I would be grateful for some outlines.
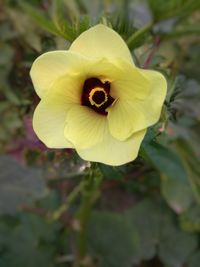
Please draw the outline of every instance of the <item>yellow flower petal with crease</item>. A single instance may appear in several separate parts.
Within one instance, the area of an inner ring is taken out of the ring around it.
[[[129,99],[133,100],[138,99],[143,99],[147,97],[150,92],[150,82],[149,78],[144,75],[143,71],[140,69],[122,60],[118,59],[112,61],[115,67],[115,70],[114,75],[115,79],[113,79],[112,86],[116,92],[118,100],[119,99],[123,99],[121,100]]]
[[[130,137],[134,133],[142,130],[152,125],[157,122],[160,116],[161,110],[166,94],[167,86],[166,81],[164,77],[161,73],[155,71],[145,70],[139,70],[146,78],[146,85],[149,86],[149,92],[145,99],[136,99],[134,91],[134,86],[138,86],[130,81],[130,83],[127,82],[123,84],[122,80],[120,85],[120,83],[115,83],[116,90],[120,93],[120,98],[112,106],[108,108],[108,114],[109,128],[112,135],[116,138],[123,141]]]
[[[53,85],[51,89],[40,102],[36,108],[33,119],[33,126],[34,130],[41,141],[46,144],[47,147],[52,148],[70,148],[74,147],[71,142],[66,139],[64,135],[64,129],[65,127],[67,114],[70,109],[80,101],[78,95],[78,88],[80,87],[78,79],[73,79],[74,77],[67,76],[56,81]],[[69,86],[66,88],[66,84]]]
[[[103,140],[104,131],[106,123],[106,117],[98,114],[94,111],[84,106],[81,106],[77,105],[75,106],[69,110],[66,121],[65,133],[65,137],[73,143],[74,147],[77,148],[81,149],[88,148],[95,145]]]
[[[51,51],[53,52],[49,52],[45,53],[36,59],[33,64],[30,73],[34,87],[39,97],[42,98],[47,92],[51,87],[54,82],[60,77],[64,75],[68,75],[69,73],[73,73],[77,74],[78,73],[82,73],[82,71],[85,67],[86,62],[83,57],[79,55],[72,52],[66,51]]]
[[[72,44],[69,51],[73,51],[92,58],[97,58],[101,57],[102,58],[104,57],[110,59],[116,58],[120,58],[134,64],[132,58],[131,54],[125,42],[119,34],[113,30],[108,27],[103,25],[104,24],[99,24],[82,33]]]
[[[127,140],[122,142],[113,138],[109,132],[108,127],[106,127],[105,130],[104,136],[102,141],[91,148],[82,150],[81,149],[77,149],[78,154],[84,159],[90,161],[100,162],[106,164],[114,166],[118,166],[132,161],[133,160],[137,157],[139,148],[146,132],[146,130],[141,131],[134,134],[128,139]]]

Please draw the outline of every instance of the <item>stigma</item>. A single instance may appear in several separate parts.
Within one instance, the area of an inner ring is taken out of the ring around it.
[[[89,100],[92,106],[93,105],[94,105],[99,108],[100,107],[107,102],[108,98],[108,96],[105,90],[104,89],[104,88],[97,87],[97,88],[92,89],[89,94]]]
[[[115,99],[110,95],[110,90],[111,86],[110,82],[106,81],[103,83],[100,79],[96,78],[90,78],[86,80],[85,81],[83,87],[81,99],[81,104],[88,107],[92,109],[96,112],[102,115],[107,115],[107,113],[106,109],[113,103]]]

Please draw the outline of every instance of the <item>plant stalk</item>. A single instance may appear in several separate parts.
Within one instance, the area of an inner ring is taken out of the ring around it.
[[[86,263],[84,263],[86,258],[87,250],[87,229],[92,207],[95,201],[96,201],[99,196],[99,188],[101,184],[102,178],[102,177],[101,173],[97,170],[96,165],[92,165],[89,175],[84,178],[85,185],[82,192],[82,197],[80,207],[77,214],[77,219],[79,223],[79,229],[77,237],[77,259],[75,263],[75,267],[82,267],[86,266]]]
[[[128,38],[126,42],[130,49],[131,49],[132,45],[136,42],[137,42],[138,39],[147,32],[150,31],[153,26],[153,22],[147,24],[146,25],[135,32]]]

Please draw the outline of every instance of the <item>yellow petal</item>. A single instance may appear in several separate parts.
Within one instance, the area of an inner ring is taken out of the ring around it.
[[[100,162],[108,165],[117,166],[122,165],[129,162],[133,160],[137,157],[140,145],[143,139],[146,132],[146,130],[141,131],[134,134],[128,139],[122,142],[116,139],[111,136],[107,127],[106,126],[103,139],[101,143],[99,143],[92,147],[87,149],[82,149],[84,150],[78,149],[77,151],[80,156],[81,157],[85,160],[89,161]]]
[[[68,74],[57,79],[55,83],[52,86],[51,91],[55,91],[52,93],[56,94],[60,94],[68,103],[80,104],[81,102],[81,100],[82,88],[85,77],[84,75],[74,74],[72,75]]]
[[[95,58],[104,57],[110,59],[117,58],[121,58],[133,64],[133,62],[131,54],[126,44],[119,34],[110,28],[104,25],[100,24],[99,24],[82,33],[72,44],[70,48],[70,51],[74,51],[88,57]]]
[[[116,94],[118,99],[130,99],[130,95],[131,96],[131,100],[138,99],[144,99],[149,94],[150,90],[150,82],[148,78],[142,73],[144,72],[140,69],[122,60],[117,59],[112,62],[115,68],[113,68],[112,74],[114,78],[112,81],[112,87]]]
[[[88,107],[83,106],[79,105],[75,105],[68,113],[66,121],[65,134],[66,138],[71,141],[76,149],[81,149],[88,148],[96,144],[97,143],[102,141],[103,137],[103,135],[106,123],[106,117],[97,113]]]
[[[134,84],[129,83],[129,87],[127,82],[123,87],[123,81],[118,88],[116,84],[117,94],[119,90],[120,98],[114,104],[114,105],[108,108],[108,114],[109,128],[112,135],[116,138],[120,140],[124,140],[130,137],[134,133],[142,130],[156,123],[159,119],[163,103],[166,95],[167,85],[166,81],[164,77],[161,73],[155,71],[147,70],[139,70],[145,78],[146,76],[146,84],[149,88],[148,92],[145,98],[141,99],[136,99],[134,89]]]
[[[72,52],[66,51],[54,51],[45,53],[36,59],[33,64],[30,73],[33,84],[36,91],[39,97],[41,98],[49,91],[53,84],[59,77],[70,74],[81,74],[85,66],[85,61],[83,57]]]
[[[77,102],[79,98],[77,93],[73,93],[73,91],[77,92],[76,91],[78,84],[76,84],[77,81],[68,76],[61,79],[54,83],[52,90],[45,95],[45,98],[42,99],[36,108],[33,118],[33,127],[38,137],[42,142],[46,144],[47,147],[52,148],[72,148],[73,146],[70,141],[67,140],[64,135],[64,130],[66,122],[67,113]]]

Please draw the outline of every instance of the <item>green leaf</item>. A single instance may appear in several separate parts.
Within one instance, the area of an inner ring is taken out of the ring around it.
[[[35,199],[39,198],[44,194],[45,186],[44,182],[42,178],[40,170],[29,169],[21,165],[15,160],[8,156],[0,156],[0,170],[1,168],[0,177],[0,184],[1,182],[0,191],[0,214],[11,214],[15,213],[17,208],[21,205],[25,203],[29,203]]]
[[[19,98],[11,89],[8,85],[5,85],[3,89],[3,92],[7,100],[11,103],[17,106],[19,106],[21,104],[21,100]]]
[[[198,250],[197,252],[193,254],[190,258],[188,263],[188,267],[199,267],[200,259],[200,253]]]
[[[200,230],[200,206],[198,205],[194,205],[196,206],[193,206],[188,210],[181,214],[179,218],[181,226],[184,231],[193,232],[199,232]]]
[[[52,17],[54,24],[58,30],[64,38],[71,42],[74,40],[76,35],[75,32],[74,28],[70,25],[69,26],[69,21],[67,20],[67,16],[65,12],[63,11],[66,11],[66,6],[64,1],[62,0],[56,0],[52,2]]]
[[[188,259],[197,246],[197,237],[194,235],[186,233],[180,229],[175,219],[175,215],[171,211],[159,197],[150,197],[152,198],[147,198],[141,202],[135,207],[127,212],[127,217],[138,234],[138,249],[133,251],[133,258],[135,264],[139,264],[142,260],[149,260],[153,258],[158,254],[158,255],[162,262],[168,266],[173,267],[182,266],[184,262]],[[174,246],[171,244],[177,244]]]
[[[168,266],[172,267],[183,266],[183,265],[194,251],[197,247],[198,243],[197,236],[186,233],[180,230],[174,223],[172,219],[171,220],[163,222],[162,227],[159,246],[158,251],[159,258]]]
[[[2,263],[5,264],[1,266],[12,267],[26,266],[30,267],[45,266],[51,267],[55,266],[54,263],[54,259],[56,251],[56,247],[55,245],[60,227],[57,223],[55,224],[49,224],[42,218],[32,214],[25,214],[21,213],[16,219],[15,224],[8,224],[6,220],[1,220],[0,223],[0,264]]]
[[[167,33],[161,33],[161,37],[168,40],[168,39],[181,37],[185,36],[185,37],[189,35],[199,35],[200,33],[200,23],[196,23],[192,24],[186,25],[181,25],[181,27],[178,27],[171,31]]]
[[[186,175],[183,164],[177,154],[168,148],[154,141],[149,141],[151,142],[145,142],[143,146],[144,152],[146,156],[153,165],[162,173],[163,173],[168,176],[172,177],[176,177],[176,178],[184,181],[186,176]]]
[[[63,38],[63,36],[59,31],[51,20],[47,17],[45,13],[38,9],[34,7],[30,4],[24,1],[20,1],[20,5],[23,10],[41,27],[45,30],[55,35],[62,36]]]
[[[132,263],[133,259],[133,252],[135,248],[137,240],[137,236],[134,229],[129,222],[120,215],[114,213],[104,212],[93,212],[88,229],[88,247],[89,251],[99,262],[99,267],[117,267],[121,266],[126,267],[130,267]]]
[[[18,34],[20,39],[22,37],[27,43],[29,46],[39,52],[41,52],[42,48],[41,43],[41,37],[36,26],[32,22],[31,18],[26,14],[24,14],[24,12],[12,9],[8,9],[8,14],[13,24],[13,26]]]
[[[143,260],[148,260],[153,258],[156,254],[156,247],[159,243],[160,221],[161,211],[160,200],[158,199],[156,203],[153,199],[145,199],[137,205],[132,209],[128,210],[126,213],[126,217],[128,221],[132,224],[132,228],[137,232],[138,236],[138,240],[137,247],[133,251],[133,263],[138,264]]]
[[[81,18],[78,24],[78,31],[77,36],[83,32],[89,29],[90,27],[90,18],[87,14],[86,16],[82,17],[82,20]]]
[[[148,141],[143,144],[144,155],[155,167],[161,174],[162,179],[161,180],[161,188],[163,195],[170,206],[174,210],[179,213],[187,209],[191,204],[194,200],[193,193],[191,189],[189,181],[183,164],[181,160],[176,153],[160,144],[153,141]]]
[[[123,179],[124,175],[123,174],[120,170],[120,169],[116,167],[110,166],[104,164],[100,164],[100,162],[98,165],[100,170],[104,176],[105,178],[110,179],[115,179],[119,180]]]
[[[183,180],[173,177],[162,175],[161,186],[161,190],[163,195],[168,203],[172,209],[178,213],[181,213],[187,210],[191,205],[194,201],[194,196],[189,183],[188,180]]]
[[[126,41],[128,46],[130,50],[132,50],[142,45],[142,44],[145,40],[145,37],[146,39],[148,33],[151,29],[153,25],[154,24],[150,23],[141,28],[137,30],[134,30],[133,34],[129,36],[127,40]]]
[[[181,17],[190,15],[191,13],[200,8],[200,4],[199,1],[193,0],[170,0],[166,1],[158,0],[149,0],[148,2],[153,14],[155,22],[156,21],[158,21],[168,19],[175,16],[181,16]]]
[[[0,43],[1,56],[0,59],[0,74],[1,78],[0,91],[3,90],[4,86],[7,85],[7,80],[8,74],[11,69],[13,61],[14,52],[12,48],[8,45],[4,43]]]
[[[197,201],[200,203],[200,170],[199,165],[200,167],[200,161],[195,154],[192,149],[188,142],[182,139],[180,139],[176,141],[176,145],[177,149],[180,153],[183,159],[183,162],[189,177],[192,188]]]
[[[75,2],[71,2],[67,0],[54,0],[52,4],[52,17],[53,21],[57,28],[64,38],[71,42],[84,31],[88,29],[90,25],[90,19],[88,15],[82,16],[80,16],[80,12],[78,7]]]

